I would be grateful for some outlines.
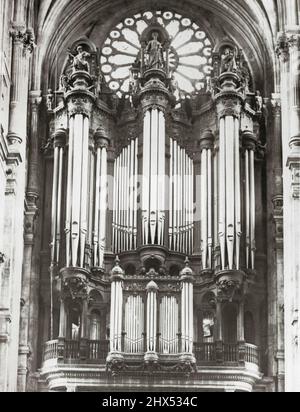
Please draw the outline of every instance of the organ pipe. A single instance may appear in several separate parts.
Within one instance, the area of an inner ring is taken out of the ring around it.
[[[137,235],[137,211],[138,207],[137,203],[138,181],[138,139],[133,139],[128,147],[124,148],[116,159],[114,165],[114,182],[113,203],[114,207],[113,216],[113,249],[115,253],[119,253],[123,251],[132,250],[136,247]]]
[[[170,158],[169,211],[169,245],[171,250],[187,254],[192,254],[193,210],[193,168],[192,161],[184,149],[179,146],[176,140],[170,138],[170,150],[171,154]]]

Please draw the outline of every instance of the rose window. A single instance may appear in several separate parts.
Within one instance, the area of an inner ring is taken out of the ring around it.
[[[137,14],[130,18],[126,18],[111,31],[103,46],[101,56],[101,69],[105,79],[109,87],[112,91],[116,92],[119,97],[129,92],[130,82],[130,70],[139,55],[141,48],[140,38],[142,34],[149,26],[155,17],[158,23],[165,28],[170,37],[170,44],[169,61],[170,71],[176,80],[180,94],[183,97],[204,89],[210,78],[212,67],[212,47],[211,42],[204,31],[195,23],[190,19],[179,14],[168,11],[164,12],[158,11],[154,13],[149,11],[142,14]]]

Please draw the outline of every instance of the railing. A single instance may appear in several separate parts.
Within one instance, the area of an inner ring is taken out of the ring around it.
[[[77,361],[77,362],[81,360],[82,355],[85,355],[86,359],[84,360],[87,362],[104,361],[106,358],[109,351],[109,343],[107,340],[103,341],[96,341],[88,340],[85,346],[83,352],[82,350],[80,341],[74,340],[68,340],[64,339],[60,341],[56,340],[50,341],[45,344],[44,349],[44,362],[53,359],[59,359],[64,362]]]
[[[73,340],[65,340],[64,351],[64,358],[69,359],[79,359],[80,357],[80,350],[79,341]]]
[[[231,363],[238,362],[239,356],[239,345],[237,344],[227,344],[223,343],[224,362],[229,362]]]
[[[105,360],[109,351],[109,341],[88,341],[88,359],[92,361]]]
[[[196,359],[198,363],[201,363],[206,362],[204,363],[216,362],[216,350],[215,343],[204,343],[202,344],[195,344],[195,353]]]
[[[255,345],[238,343],[236,344],[229,344],[221,342],[215,342],[211,343],[195,343],[194,347],[194,351],[196,359],[198,364],[205,363],[203,364],[216,363],[225,363],[236,364],[242,361],[254,364],[258,366],[260,362],[259,355],[259,350]]]
[[[254,364],[259,365],[260,361],[260,356],[259,349],[254,345],[250,344],[246,344],[246,351],[245,360],[246,362]]]
[[[230,344],[219,342],[211,343],[194,343],[194,352],[196,359],[198,365],[205,364],[237,364],[241,361],[259,366],[260,361],[259,350],[255,345],[249,344]],[[101,341],[87,340],[83,351],[80,341],[70,340],[62,340],[61,342],[57,340],[46,342],[44,349],[44,361],[48,361],[52,359],[58,359],[64,362],[76,361],[77,362],[83,361],[89,363],[104,362],[109,352],[109,341],[105,340]],[[176,341],[165,342],[164,340],[160,340],[160,349],[159,354],[163,355],[166,354],[173,355],[180,354],[176,349],[178,342]],[[140,349],[137,353],[130,352],[123,354],[134,355],[140,355],[144,352]],[[133,342],[129,343],[135,343],[141,348],[141,341]],[[168,351],[167,349],[166,343],[168,343]],[[169,350],[174,348],[174,350]]]
[[[58,356],[58,341],[56,340],[52,340],[54,341],[50,341],[45,344],[44,353],[44,361],[46,361],[52,359],[56,359]]]

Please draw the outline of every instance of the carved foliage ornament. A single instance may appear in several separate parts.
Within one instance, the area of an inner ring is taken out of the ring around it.
[[[64,298],[71,298],[72,300],[81,299],[86,299],[87,297],[87,281],[84,279],[80,277],[74,277],[76,276],[65,279],[63,282],[63,285],[62,289]]]
[[[241,285],[239,281],[237,280],[229,279],[225,279],[217,282],[218,294],[218,298],[222,300],[229,301],[231,302],[236,292],[240,289]]]
[[[77,96],[79,97],[73,97],[69,100],[68,105],[68,109],[70,117],[71,116],[77,115],[75,114],[81,114],[90,117],[90,116],[92,109],[92,104],[91,100],[87,97],[81,97]]]
[[[30,54],[33,52],[35,45],[35,40],[33,32],[29,30],[25,31],[20,29],[21,28],[18,28],[11,30],[10,34],[14,40],[14,42],[22,44],[24,52],[24,53],[29,52]]]
[[[228,116],[232,116],[236,118],[239,118],[241,113],[241,103],[239,99],[237,98],[230,98],[226,99],[224,98],[217,101],[217,109],[219,118],[225,117]]]

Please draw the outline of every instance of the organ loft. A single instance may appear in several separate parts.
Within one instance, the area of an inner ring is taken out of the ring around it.
[[[248,374],[248,381],[236,385],[241,388],[253,385],[260,376],[259,335],[255,333],[263,321],[253,309],[263,297],[261,278],[262,267],[256,257],[256,204],[260,201],[264,151],[264,136],[260,126],[262,113],[258,110],[249,67],[243,52],[232,42],[225,42],[214,49],[205,34],[196,26],[193,33],[193,48],[202,52],[199,61],[203,68],[196,73],[195,90],[188,94],[176,73],[183,55],[192,53],[172,46],[172,37],[154,14],[145,28],[135,39],[140,45],[135,59],[129,69],[128,89],[119,98],[106,92],[109,76],[116,77],[107,67],[114,57],[108,41],[102,51],[103,71],[91,46],[80,41],[72,45],[61,76],[63,86],[54,93],[53,105],[49,111],[49,137],[44,155],[52,171],[51,243],[50,260],[50,341],[45,342],[44,365],[42,372],[49,379],[48,365],[70,361],[100,363],[109,378],[138,376],[162,379],[166,373],[170,379],[198,379],[198,364],[227,365],[234,364]],[[186,57],[186,67],[191,68],[192,60]],[[51,389],[57,384],[54,378],[49,380]],[[108,86],[117,87],[117,82],[111,81]],[[119,38],[116,30],[110,37]],[[117,120],[113,115],[114,109],[118,113]]]
[[[136,0],[125,5],[113,0],[109,6],[101,0],[39,2],[23,0],[3,1],[0,7],[6,32],[0,28],[0,44],[5,53],[0,57],[2,98],[0,105],[2,115],[0,134],[0,390],[55,392],[116,391],[281,392],[300,387],[296,365],[299,359],[298,340],[299,288],[297,270],[299,237],[297,216],[299,197],[299,74],[294,69],[299,53],[298,0],[292,0],[293,10],[279,16],[280,7],[263,6],[258,2],[211,2],[188,0],[181,6],[172,0],[150,1],[146,9]]]

